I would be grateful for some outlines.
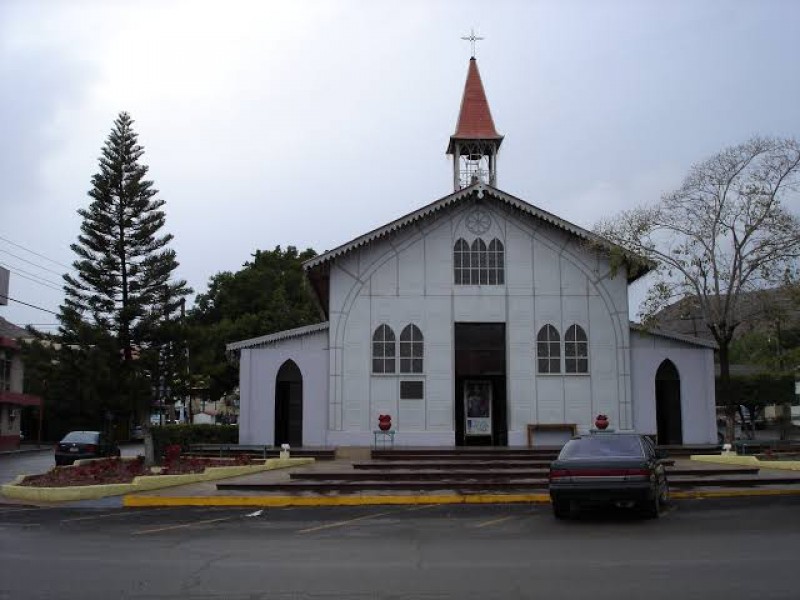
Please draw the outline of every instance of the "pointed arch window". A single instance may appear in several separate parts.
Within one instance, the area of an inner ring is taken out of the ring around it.
[[[469,246],[464,239],[460,239],[455,243],[454,250],[454,280],[456,285],[468,285],[470,282],[470,251]]]
[[[400,337],[400,373],[423,373],[424,345],[423,336],[419,328],[412,324],[408,324],[402,331]]]
[[[504,247],[501,241],[495,238],[490,243],[488,247],[487,263],[488,277],[488,281],[489,285],[504,285]]]
[[[537,336],[537,361],[539,373],[560,373],[560,337],[557,329],[553,326],[548,324],[540,329]]]
[[[396,351],[395,347],[396,339],[393,331],[387,324],[381,324],[374,332],[372,339],[372,372],[378,374],[388,373],[392,374],[396,372]]]
[[[588,373],[588,341],[587,336],[583,328],[576,324],[568,328],[565,334],[565,373]]]
[[[461,237],[454,245],[454,281],[456,285],[504,285],[504,246],[498,238],[492,239],[488,246],[482,238],[476,238],[470,245]]]
[[[471,244],[471,265],[470,274],[471,272],[470,283],[473,285],[486,285],[488,282],[487,259],[487,248],[485,243],[482,239],[478,238]]]

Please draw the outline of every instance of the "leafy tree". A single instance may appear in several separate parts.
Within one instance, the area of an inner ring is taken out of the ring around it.
[[[189,315],[190,358],[192,375],[208,382],[210,399],[215,400],[238,385],[238,369],[225,357],[225,344],[319,322],[320,314],[309,292],[301,264],[317,254],[310,248],[300,253],[292,245],[283,250],[278,246],[272,251],[257,250],[238,273],[222,272],[211,277],[207,292],[198,295],[194,307]]]
[[[656,204],[627,211],[597,227],[598,233],[625,248],[657,263],[655,285],[651,288],[644,309],[645,320],[667,304],[685,297],[693,298],[700,310],[705,323],[719,347],[721,393],[727,408],[727,439],[733,440],[735,404],[731,396],[730,346],[735,330],[748,315],[741,310],[740,301],[747,292],[776,286],[796,277],[800,243],[800,221],[783,207],[786,197],[797,192],[800,176],[800,145],[793,139],[753,138],[747,142],[724,150],[715,156],[692,167],[680,188],[666,195]]]
[[[140,162],[144,149],[139,145],[131,117],[123,111],[117,118],[99,159],[99,171],[92,179],[92,187],[88,194],[92,200],[90,207],[77,211],[83,220],[77,242],[70,246],[78,258],[73,264],[76,274],[64,276],[66,297],[59,316],[62,338],[66,348],[77,347],[82,365],[98,349],[114,388],[104,391],[103,408],[107,410],[142,410],[151,400],[154,383],[153,361],[162,353],[165,330],[183,297],[190,293],[185,281],[172,279],[178,265],[175,252],[168,247],[173,235],[161,233],[165,223],[164,200],[154,198],[158,193],[146,176],[149,168]]]
[[[755,424],[762,414],[766,406],[773,405],[790,404],[795,398],[795,379],[793,374],[781,373],[771,373],[766,371],[749,375],[731,375],[732,386],[730,402],[737,406],[743,431],[751,440],[754,436]],[[726,403],[726,398],[718,399],[718,403]],[[746,416],[743,409],[747,411]]]

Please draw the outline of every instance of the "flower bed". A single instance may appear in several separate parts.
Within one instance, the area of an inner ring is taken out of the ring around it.
[[[43,474],[27,476],[18,485],[33,487],[62,487],[130,483],[138,476],[165,475],[175,475],[201,473],[208,467],[239,466],[252,464],[250,457],[242,456],[229,459],[207,458],[194,458],[171,455],[167,457],[164,465],[154,471],[144,466],[144,457],[140,456],[134,459],[111,458],[94,460],[85,464],[70,466],[58,466]]]

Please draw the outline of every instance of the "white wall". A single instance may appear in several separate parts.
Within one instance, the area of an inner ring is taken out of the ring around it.
[[[620,429],[632,428],[627,291],[624,268],[611,277],[608,263],[569,234],[498,203],[484,200],[481,207],[491,214],[491,227],[481,237],[487,242],[498,237],[505,245],[505,285],[457,286],[453,284],[453,245],[460,236],[470,243],[477,237],[468,231],[464,221],[476,206],[470,201],[441,212],[422,223],[337,259],[331,267],[329,388],[330,428],[327,443],[371,443],[379,414],[391,413],[399,444],[454,444],[453,331],[455,322],[506,322],[507,390],[510,446],[526,444],[526,424],[576,422],[582,431],[591,427],[596,412],[606,412]],[[382,322],[391,326],[397,337],[409,322],[419,326],[425,338],[425,400],[399,401],[399,375],[371,375],[371,335]],[[539,328],[550,322],[562,335],[575,322],[586,330],[590,344],[590,373],[586,375],[538,375],[535,371],[535,337]]]
[[[304,336],[287,339],[265,347],[240,350],[240,421],[239,444],[274,444],[275,385],[277,373],[285,361],[291,359],[298,365],[303,378],[303,446],[326,446],[326,430],[328,426],[327,400],[328,396],[328,331],[319,331]]]
[[[716,444],[717,440],[714,391],[714,351],[711,349],[637,331],[631,331],[632,362],[632,386],[634,402],[634,421],[636,431],[646,434],[657,434],[655,392],[655,375],[661,363],[668,358],[673,362],[679,372],[683,437],[683,444]]]
[[[508,440],[511,447],[527,444],[527,423],[576,423],[580,433],[592,428],[595,414],[606,413],[617,431],[656,432],[654,379],[657,368],[668,357],[680,370],[684,443],[715,443],[713,350],[630,331],[625,270],[612,271],[607,259],[566,232],[489,199],[480,204],[491,215],[490,229],[481,236],[486,242],[496,237],[505,245],[505,286],[456,286],[453,282],[453,245],[462,236],[469,244],[477,237],[468,231],[464,220],[475,208],[474,199],[443,210],[398,233],[348,253],[331,263],[329,330],[241,352],[240,375],[241,398],[240,443],[273,444],[275,377],[284,360],[294,359],[303,374],[303,445],[371,445],[379,414],[392,414],[398,445],[453,445],[455,441],[454,404],[454,322],[506,322]],[[420,375],[372,375],[371,370],[371,340],[374,330],[383,322],[391,326],[397,338],[408,323],[418,325],[424,336],[424,372]],[[547,323],[556,326],[562,337],[573,322],[584,328],[589,338],[589,374],[537,374],[534,343],[538,330]],[[400,378],[424,381],[424,400],[399,400]]]

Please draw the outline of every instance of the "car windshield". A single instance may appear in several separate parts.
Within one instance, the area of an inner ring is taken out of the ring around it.
[[[85,443],[97,443],[99,436],[99,432],[75,431],[69,433],[63,438],[62,442]]]
[[[573,458],[591,458],[612,456],[617,457],[642,457],[643,453],[640,441],[637,436],[624,436],[613,435],[609,436],[590,436],[571,440],[563,447],[558,459]]]

